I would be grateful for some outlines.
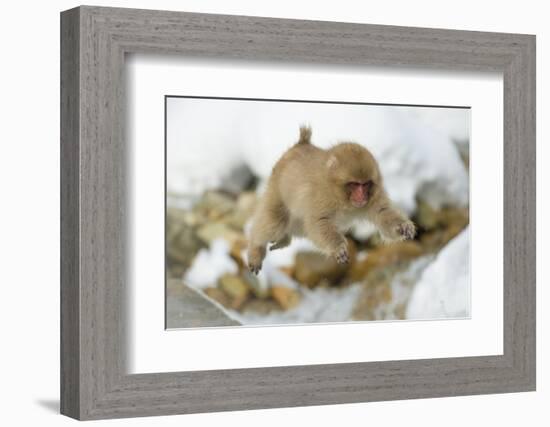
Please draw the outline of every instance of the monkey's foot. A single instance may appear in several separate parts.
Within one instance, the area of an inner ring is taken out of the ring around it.
[[[284,248],[289,246],[291,242],[291,236],[289,235],[285,235],[284,237],[270,245],[269,250],[271,251]]]
[[[338,264],[348,264],[349,262],[349,255],[347,247],[347,244],[342,244],[339,248],[334,254],[334,256]]]
[[[258,274],[261,269],[263,260],[265,256],[265,247],[251,247],[248,252],[248,268],[251,273]]]
[[[415,237],[416,232],[416,228],[413,222],[409,220],[407,220],[398,225],[397,229],[397,233],[400,235],[403,240],[412,239]]]
[[[261,269],[261,263],[260,265],[254,264],[249,263],[248,267],[250,272],[256,275],[259,274],[259,273]]]

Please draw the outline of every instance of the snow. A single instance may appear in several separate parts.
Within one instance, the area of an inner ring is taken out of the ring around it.
[[[227,273],[238,274],[238,264],[230,257],[230,247],[228,242],[222,238],[214,239],[209,247],[201,249],[194,258],[191,265],[184,275],[183,280],[189,287],[200,290],[216,285],[218,278]],[[308,240],[303,238],[294,238],[289,247],[270,252],[265,259],[258,277],[261,287],[265,289],[274,284],[294,289],[298,288],[299,284],[278,268],[293,265],[295,256],[298,252],[316,250],[318,249]],[[246,248],[242,253],[242,258],[247,261]]]
[[[435,258],[431,255],[422,257],[412,262],[406,270],[397,274],[392,280],[392,301],[377,308],[376,319],[390,320],[395,319],[395,310],[398,305],[404,304],[409,300],[406,312],[406,319],[413,320],[443,318],[469,317],[470,309],[469,254],[469,227],[447,244]],[[314,246],[307,239],[295,239],[289,247],[271,252],[264,262],[263,268],[259,275],[261,286],[265,289],[274,284],[291,288],[301,293],[301,300],[298,306],[290,310],[273,312],[267,315],[249,312],[242,313],[224,308],[230,317],[245,325],[264,325],[340,322],[351,320],[353,309],[361,291],[361,284],[356,284],[342,288],[325,288],[321,287],[311,290],[301,286],[278,268],[293,264],[295,253],[305,250],[314,250]],[[183,278],[184,282],[193,289],[200,291],[215,285],[219,277],[226,273],[238,273],[238,266],[229,254],[230,249],[228,243],[222,239],[215,239],[209,248],[201,249]]]
[[[411,114],[417,119],[422,121],[427,126],[434,127],[440,131],[445,133],[449,138],[458,143],[469,140],[470,136],[470,117],[469,110],[448,108],[426,108],[424,109],[417,109],[411,110]]]
[[[468,175],[454,143],[469,138],[469,109],[464,109],[311,103],[168,98],[168,134],[167,143],[168,193],[199,195],[205,190],[226,185],[234,171],[245,166],[264,181],[269,175],[273,166],[285,150],[297,140],[299,125],[306,123],[312,126],[314,144],[326,148],[341,141],[354,141],[367,147],[379,161],[389,194],[400,207],[410,214],[415,209],[415,196],[423,196],[435,208],[445,204],[466,206],[468,202]]]
[[[272,325],[277,324],[323,322],[337,322],[350,320],[353,308],[360,291],[360,286],[356,285],[341,289],[329,289],[319,288],[312,290],[303,287],[278,268],[293,264],[296,253],[305,250],[314,250],[313,244],[305,239],[294,239],[289,247],[271,252],[264,262],[263,268],[258,277],[263,288],[276,284],[298,290],[302,297],[298,306],[290,310],[272,313],[267,315],[255,313],[240,313],[215,304],[232,318],[245,325],[264,324]],[[238,273],[237,263],[229,256],[230,248],[227,242],[222,239],[215,239],[209,248],[201,249],[184,276],[184,281],[189,287],[198,291],[207,298],[202,292],[206,288],[215,286],[219,277],[226,273]]]
[[[231,316],[244,325],[270,325],[293,324],[315,323],[342,322],[351,320],[353,308],[361,290],[360,285],[353,285],[342,289],[318,288],[310,290],[301,286],[301,300],[298,306],[292,309],[284,311],[275,311],[268,314],[262,314],[250,312],[239,313],[233,310],[227,310]]]
[[[167,191],[173,193],[193,195],[202,194],[205,190],[218,187],[231,172],[243,164],[242,157],[237,147],[240,137],[234,123],[237,118],[233,112],[228,111],[227,104],[210,100],[198,99],[167,98]]]
[[[185,274],[183,279],[185,284],[192,288],[201,290],[210,287],[215,286],[219,277],[227,273],[231,273],[235,274],[239,271],[236,262],[229,256],[230,248],[228,242],[220,238],[213,240],[209,248],[204,248],[199,251],[193,260],[192,264]]]
[[[469,226],[441,250],[434,261],[425,269],[412,294],[406,312],[406,318],[411,319],[458,318],[468,317],[470,313],[470,245]]]

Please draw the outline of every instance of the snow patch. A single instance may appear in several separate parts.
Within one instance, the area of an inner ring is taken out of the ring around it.
[[[433,262],[425,269],[412,294],[406,312],[406,319],[460,318],[470,316],[470,243],[469,226],[444,247]]]
[[[267,314],[261,314],[250,312],[241,313],[231,310],[231,316],[244,325],[270,325],[293,324],[316,323],[341,322],[350,321],[354,305],[359,295],[361,289],[361,285],[354,285],[341,289],[319,288],[311,290],[301,287],[301,302],[295,308],[285,311],[278,311]]]
[[[235,274],[239,271],[236,262],[230,256],[230,247],[226,240],[220,238],[212,241],[210,247],[201,249],[197,254],[190,267],[186,272],[183,278],[184,283],[192,288],[201,290],[216,285],[218,278],[227,273],[231,273]]]

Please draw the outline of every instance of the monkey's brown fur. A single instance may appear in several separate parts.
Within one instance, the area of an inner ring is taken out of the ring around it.
[[[414,238],[415,226],[404,214],[394,207],[385,190],[377,162],[367,149],[355,143],[348,142],[340,143],[328,150],[321,149],[311,144],[311,127],[301,127],[299,141],[284,154],[274,167],[263,196],[254,215],[248,250],[248,264],[251,271],[258,273],[266,253],[266,244],[271,243],[270,250],[282,248],[289,245],[293,236],[306,236],[324,253],[342,263],[348,263],[348,249],[344,234],[349,228],[353,220],[363,218],[368,220],[376,226],[385,240],[393,241]]]

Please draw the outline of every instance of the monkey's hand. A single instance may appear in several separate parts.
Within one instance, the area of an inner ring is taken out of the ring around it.
[[[413,222],[407,219],[398,219],[391,222],[385,229],[380,229],[381,233],[384,240],[391,241],[400,241],[412,239],[416,236],[416,227]]]
[[[347,246],[347,242],[342,244],[341,244],[336,251],[335,250],[334,256],[338,264],[348,264],[349,262],[349,255]]]
[[[284,248],[289,246],[291,242],[292,237],[288,234],[287,233],[284,237],[270,245],[269,250],[271,251]]]
[[[397,226],[397,232],[401,237],[404,240],[409,240],[414,238],[416,234],[416,228],[415,224],[411,221],[410,220],[406,220],[401,223]]]

